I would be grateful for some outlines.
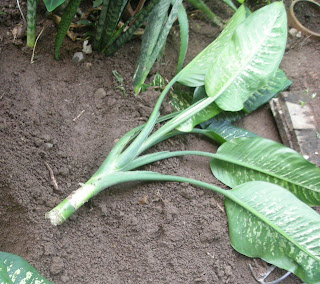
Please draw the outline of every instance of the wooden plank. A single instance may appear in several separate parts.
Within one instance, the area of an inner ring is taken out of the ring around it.
[[[314,90],[310,91],[284,92],[270,101],[270,106],[278,127],[279,133],[282,140],[283,144],[295,150],[303,155],[308,160],[320,167],[320,130],[316,118],[319,114],[314,112],[316,111],[312,104],[319,103],[314,99],[319,95],[320,97],[320,90]]]

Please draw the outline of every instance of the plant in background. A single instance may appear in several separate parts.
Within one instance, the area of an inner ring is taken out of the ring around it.
[[[70,195],[46,215],[54,225],[62,224],[86,202],[101,191],[115,184],[133,181],[165,181],[186,182],[218,192],[225,196],[225,205],[228,219],[231,244],[239,252],[251,257],[259,257],[279,267],[294,273],[307,283],[316,283],[320,281],[320,216],[307,205],[320,205],[320,170],[291,149],[272,141],[258,137],[236,138],[224,143],[215,154],[197,151],[183,151],[143,154],[147,149],[168,138],[183,133],[198,133],[204,131],[215,133],[212,129],[198,129],[193,127],[215,116],[244,110],[263,93],[258,90],[272,89],[279,78],[278,67],[284,52],[287,32],[286,14],[284,6],[281,2],[276,2],[259,10],[247,17],[246,9],[242,5],[233,16],[220,36],[174,77],[163,90],[146,124],[129,131],[117,142],[95,174],[84,184]],[[193,179],[134,169],[159,160],[183,155],[198,155],[210,158],[213,173],[233,189],[227,190]],[[169,91],[176,82],[202,90],[206,95],[185,109],[159,118],[159,111],[161,104]],[[160,122],[164,123],[153,132],[155,124]],[[217,133],[217,137],[223,137],[223,133]]]
[[[95,31],[92,39],[94,49],[104,53],[107,57],[113,54],[127,42],[144,23],[146,22],[140,54],[134,77],[134,89],[136,94],[139,93],[153,64],[160,55],[165,46],[166,40],[174,22],[178,19],[180,30],[180,48],[177,66],[177,73],[181,70],[185,57],[188,45],[188,20],[186,12],[181,0],[160,0],[162,1],[151,0],[147,1],[141,0],[138,3],[135,11],[133,11],[131,3],[134,1],[124,0],[97,0],[92,3],[94,7],[101,6],[101,10],[95,24]],[[54,57],[59,60],[60,51],[63,41],[80,4],[82,0],[65,1],[67,0],[43,0],[48,11],[51,12],[62,4],[66,5],[59,24],[54,47]],[[36,33],[36,10],[37,4],[36,0],[28,0],[27,5],[27,45],[33,47],[35,43]],[[212,12],[202,0],[188,0],[188,2],[201,11],[216,25],[222,29],[225,22]],[[124,23],[121,22],[121,18],[126,10],[132,16]],[[222,0],[233,9],[237,10],[231,0]]]
[[[27,0],[27,46],[32,47],[34,47],[36,38],[36,18],[37,0]],[[45,4],[48,11],[50,12],[66,1],[67,0],[43,0]]]

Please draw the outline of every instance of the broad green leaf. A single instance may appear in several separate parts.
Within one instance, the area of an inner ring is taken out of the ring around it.
[[[285,73],[280,69],[278,69],[274,76],[269,80],[268,80],[267,84],[260,89],[255,92],[245,101],[244,106],[244,110],[246,113],[250,113],[257,109],[279,93],[288,88],[292,83],[292,81],[288,80],[286,77]]]
[[[223,111],[214,103],[210,105],[210,106],[199,112],[193,117],[177,128],[179,130],[185,132],[189,132],[197,125],[205,121],[206,126],[200,125],[208,130],[203,133],[207,136],[217,137],[217,135],[221,138],[217,142],[221,141],[225,142],[238,137],[253,137],[257,135],[244,129],[232,125],[231,123],[240,119],[249,113],[255,110],[280,92],[288,87],[291,83],[291,81],[287,79],[284,73],[279,68],[275,75],[269,80],[265,86],[252,94],[244,104],[245,108],[238,112],[233,112]],[[200,86],[195,89],[191,105],[203,98],[207,97],[204,86]]]
[[[245,129],[232,125],[230,122],[226,121],[219,121],[217,120],[216,122],[211,124],[204,129],[201,129],[200,132],[204,135],[221,144],[231,140],[235,138],[244,137],[259,137],[256,134]]]
[[[27,262],[22,258],[16,255],[4,252],[0,252],[0,283],[9,284],[53,284],[41,276],[34,267],[33,267]]]
[[[240,119],[248,114],[252,112],[264,104],[270,99],[275,96],[280,92],[287,88],[292,82],[286,78],[285,74],[279,68],[274,77],[268,81],[267,85],[252,94],[247,100],[244,104],[244,110],[233,112],[223,111],[219,114],[208,120],[200,124],[203,129],[200,132],[215,141],[222,144],[223,143],[239,137],[253,137],[258,136],[251,132],[233,125],[232,123]],[[200,100],[199,92],[195,92],[194,97],[194,101]]]
[[[45,2],[46,9],[50,12],[51,12],[56,8],[65,2],[67,0],[43,0],[44,4]]]
[[[181,111],[187,109],[192,103],[192,97],[193,95],[191,90],[187,90],[180,88],[179,84],[178,86],[174,86],[172,91],[170,91],[170,94],[171,98],[170,103],[176,111]]]
[[[218,149],[216,158],[211,160],[211,169],[215,177],[232,188],[245,182],[257,180],[270,182],[286,188],[304,202],[310,205],[320,205],[320,169],[306,160],[299,154],[293,150],[273,141],[259,137],[255,138],[237,138],[223,144]]]
[[[260,107],[272,98],[276,96],[280,92],[284,90],[289,87],[293,83],[287,79],[284,73],[281,69],[278,69],[274,77],[271,78],[264,87],[255,92],[245,101],[243,110],[236,112],[223,111],[218,115],[207,121],[201,123],[201,127],[206,128],[208,125],[217,123],[220,125],[222,122],[227,121],[230,123],[232,123],[239,120],[248,114],[252,112]],[[194,101],[198,100],[195,93],[194,95]]]
[[[178,82],[179,82],[187,86],[194,87],[204,85],[204,80],[207,73],[211,65],[216,59],[222,50],[230,40],[233,33],[240,23],[244,21],[246,17],[246,10],[244,6],[241,6],[232,17],[225,28],[221,33],[218,38],[214,41],[208,46],[189,63],[179,74]]]
[[[285,189],[273,184],[255,181],[239,185],[231,191],[231,196],[234,196],[234,201],[228,198],[225,199],[225,206],[228,219],[230,240],[234,249],[243,254],[250,257],[258,257],[283,269],[290,271],[307,283],[319,283],[320,279],[320,215]]]
[[[243,104],[249,97],[254,92],[264,86],[267,82],[275,73],[280,63],[285,49],[287,33],[287,24],[286,11],[282,2],[276,2],[260,9],[253,13],[242,23],[238,27],[228,43],[214,62],[212,62],[205,79],[205,85],[208,96],[213,97],[222,94],[216,100],[217,105],[223,110],[232,111],[238,111],[243,108]]]

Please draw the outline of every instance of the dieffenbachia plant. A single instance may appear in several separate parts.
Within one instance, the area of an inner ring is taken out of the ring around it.
[[[226,197],[225,205],[228,218],[231,243],[236,250],[251,257],[260,257],[275,265],[294,273],[307,283],[316,283],[320,281],[320,216],[306,204],[320,205],[320,170],[293,151],[274,142],[261,138],[239,138],[223,144],[216,154],[197,151],[162,152],[147,154],[142,154],[152,146],[183,131],[198,133],[194,125],[205,121],[209,118],[225,111],[240,111],[245,107],[245,103],[252,94],[263,87],[275,76],[285,49],[287,31],[286,12],[282,2],[275,2],[247,16],[245,7],[241,5],[218,38],[172,79],[162,92],[146,124],[129,131],[117,142],[95,174],[84,184],[70,195],[46,215],[53,225],[60,225],[88,200],[110,186],[121,183],[133,181],[165,181],[186,182],[218,192]],[[140,167],[159,160],[184,155],[198,155],[210,158],[214,174],[234,189],[228,191],[207,183],[184,177],[160,174],[155,172],[135,170]],[[192,87],[203,86],[207,95],[184,110],[159,118],[159,109],[164,98],[176,82]],[[155,124],[159,122],[166,122],[153,132]],[[230,166],[230,174],[226,173]]]

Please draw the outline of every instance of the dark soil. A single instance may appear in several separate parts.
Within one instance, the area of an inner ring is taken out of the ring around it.
[[[301,2],[299,2],[294,5],[294,11],[297,18],[303,26],[304,26],[310,30],[317,33],[320,33],[320,6],[317,5],[313,3],[305,1]]]
[[[259,271],[263,271],[263,265],[234,251],[229,242],[226,216],[223,207],[223,198],[219,195],[187,184],[169,183],[139,183],[119,185],[103,192],[86,204],[63,225],[54,227],[44,218],[45,214],[78,187],[78,182],[85,182],[96,170],[119,137],[134,127],[146,121],[159,93],[155,91],[149,91],[137,97],[133,96],[131,79],[138,54],[140,39],[134,39],[113,56],[108,58],[96,53],[86,57],[83,63],[76,65],[71,60],[73,53],[81,50],[81,46],[66,39],[60,61],[53,60],[53,41],[56,28],[50,19],[39,17],[38,28],[46,27],[38,43],[36,63],[30,64],[31,51],[25,48],[25,40],[13,39],[12,30],[21,21],[10,1],[0,0],[0,10],[11,9],[0,21],[0,217],[0,250],[20,255],[32,264],[47,278],[55,283],[225,283],[241,284],[256,283],[249,269],[249,263]],[[288,77],[294,81],[291,90],[317,89],[320,80],[319,43],[306,38],[302,39],[290,38],[282,66]],[[165,160],[146,167],[146,169],[198,179],[223,187],[212,175],[208,166],[208,160],[196,156]],[[204,20],[194,17],[190,23],[190,50],[187,57],[189,61],[216,37],[219,31]],[[268,106],[265,106],[242,121],[240,125],[262,136],[281,142]],[[201,150],[215,152],[218,146],[202,137],[189,135],[171,139],[157,146],[157,150]],[[177,30],[173,30],[169,38],[163,62],[157,65],[157,70],[168,79],[172,78],[177,56]],[[117,88],[119,84],[112,74],[113,69],[118,71],[124,79],[127,97]],[[227,18],[231,11],[218,1],[213,8]],[[46,162],[53,171],[59,187],[56,191],[52,185]],[[287,284],[302,283],[299,279],[292,275],[282,282]],[[277,270],[271,278],[279,277],[285,272]],[[163,112],[169,111],[166,103]]]

